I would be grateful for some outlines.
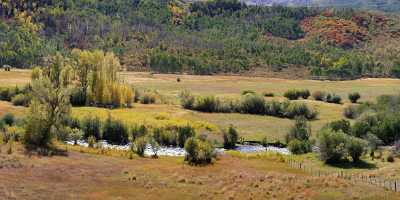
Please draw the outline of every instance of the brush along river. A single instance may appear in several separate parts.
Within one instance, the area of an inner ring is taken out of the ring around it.
[[[241,153],[251,153],[270,152],[274,152],[279,153],[285,155],[290,155],[290,151],[286,148],[282,148],[271,146],[265,147],[261,145],[253,144],[255,145],[248,145],[239,145],[232,151],[237,151]],[[177,147],[172,147],[160,146],[157,150],[157,155],[162,156],[174,156],[176,157],[185,156],[186,152],[183,148]],[[130,151],[130,144],[124,145],[116,145],[110,144],[106,141],[100,141],[97,145],[103,148],[108,149],[113,149],[126,151]],[[145,156],[150,156],[155,155],[151,145],[147,145],[145,151]],[[77,145],[85,147],[89,146],[86,141],[81,140],[77,141]],[[227,150],[223,148],[216,148],[216,154],[222,154]],[[74,145],[74,141],[68,141],[67,144]]]

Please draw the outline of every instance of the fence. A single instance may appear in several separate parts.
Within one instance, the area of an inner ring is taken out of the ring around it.
[[[318,169],[311,167],[310,167],[303,163],[292,159],[290,159],[286,161],[290,167],[303,170],[303,171],[312,175],[321,177],[322,176],[333,176],[339,178],[345,179],[354,182],[363,183],[377,186],[382,187],[395,192],[400,192],[400,180],[391,180],[380,177],[369,176],[358,174],[351,173],[343,171],[329,171]]]

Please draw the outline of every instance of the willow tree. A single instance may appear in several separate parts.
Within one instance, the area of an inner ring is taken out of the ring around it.
[[[24,136],[24,143],[28,149],[49,149],[52,145],[52,141],[56,133],[63,128],[63,120],[70,115],[70,107],[69,99],[70,95],[68,87],[70,84],[70,68],[66,61],[62,56],[58,54],[50,59],[48,66],[43,69],[40,78],[32,79],[32,95],[33,97],[26,120],[26,133]]]
[[[133,96],[132,91],[129,87],[121,81],[117,74],[121,67],[119,59],[112,53],[105,53],[100,50],[91,51],[74,49],[73,52],[73,56],[76,64],[74,70],[79,81],[79,86],[83,92],[82,92],[87,104],[102,105],[111,105],[119,107],[122,106],[129,106],[132,96]]]

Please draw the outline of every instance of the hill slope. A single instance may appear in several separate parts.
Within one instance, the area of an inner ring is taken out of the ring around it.
[[[310,6],[333,7],[348,8],[365,9],[375,10],[390,11],[394,12],[400,10],[400,1],[392,0],[351,0],[353,1],[345,0],[244,0],[242,1],[252,5],[271,5],[276,4],[288,6]]]
[[[0,65],[10,65],[18,67],[29,67],[43,64],[43,58],[59,51],[69,56],[71,49],[100,49],[113,52],[118,55],[126,69],[131,70],[170,73],[182,72],[194,74],[234,73],[278,74],[284,73],[296,77],[306,77],[310,74],[319,76],[358,77],[362,75],[375,76],[400,76],[400,47],[399,43],[400,29],[400,21],[398,15],[381,14],[345,9],[319,9],[315,8],[244,5],[237,0],[197,1],[191,3],[175,0],[152,1],[148,0],[89,1],[83,0],[66,1],[60,0],[51,0],[33,4],[9,4],[5,3],[0,5]]]

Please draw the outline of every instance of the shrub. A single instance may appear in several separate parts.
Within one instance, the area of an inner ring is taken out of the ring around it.
[[[352,158],[353,162],[357,162],[359,161],[362,154],[366,151],[367,143],[367,142],[361,139],[354,137],[349,136],[347,140],[346,141],[346,148],[348,155]]]
[[[320,151],[320,159],[327,163],[334,163],[341,162],[341,161],[346,155],[346,143],[347,135],[342,132],[335,132],[330,129],[323,129],[319,132],[317,140],[317,146],[319,147]]]
[[[288,118],[304,117],[308,119],[314,119],[316,118],[318,114],[316,111],[312,110],[304,103],[290,103],[286,108],[284,111],[284,115]]]
[[[231,125],[228,129],[223,131],[224,148],[227,149],[231,149],[235,148],[237,142],[239,137],[238,131]]]
[[[361,95],[357,92],[353,92],[355,93],[350,93],[348,96],[349,100],[353,103],[357,103],[357,102],[361,97]]]
[[[134,149],[133,149],[135,153],[141,157],[144,157],[144,154],[146,149],[147,141],[145,137],[141,137],[137,138],[134,142]]]
[[[28,106],[30,102],[31,99],[29,95],[21,94],[19,94],[15,96],[11,99],[11,102],[14,104],[12,105],[19,106]]]
[[[3,116],[2,120],[6,125],[10,126],[14,125],[15,121],[16,121],[14,115],[11,113],[7,113]]]
[[[195,130],[190,126],[189,125],[182,127],[178,127],[177,133],[177,143],[180,147],[184,147],[186,140],[191,137],[194,137],[196,133],[195,134]]]
[[[91,135],[87,138],[88,146],[88,147],[93,148],[97,142],[96,137],[92,135]]]
[[[152,157],[154,158],[158,158],[158,152],[160,148],[159,144],[153,137],[149,137],[148,142],[150,146],[151,150],[153,154]]]
[[[363,115],[353,124],[352,131],[351,131],[353,136],[358,137],[364,137],[367,133],[372,132],[374,132],[372,128],[378,124],[378,119],[376,115],[372,114],[367,114],[367,113]],[[382,139],[381,137],[380,139]]]
[[[249,94],[254,95],[256,94],[256,92],[252,90],[245,90],[241,92],[241,95],[245,95]]]
[[[87,139],[91,136],[93,136],[97,139],[95,140],[99,140],[102,138],[101,131],[101,122],[99,117],[90,116],[88,115],[81,121],[81,125],[80,126],[84,134],[83,138]]]
[[[82,130],[75,128],[73,129],[72,129],[69,136],[70,136],[70,141],[71,139],[74,143],[74,145],[77,145],[77,142],[82,139],[84,134]]]
[[[271,102],[266,102],[265,107],[265,114],[268,115],[272,116],[281,117],[283,114],[283,110],[281,105],[282,104],[276,101],[269,101]]]
[[[0,88],[0,100],[5,101],[10,101],[11,99],[12,94],[11,93],[10,88]]]
[[[294,126],[291,128],[286,136],[286,142],[288,143],[293,140],[308,141],[311,134],[311,129],[307,122],[308,121],[304,118],[298,117],[300,118],[296,118],[296,120]]]
[[[265,97],[274,97],[275,96],[274,93],[270,92],[264,92],[261,94]]]
[[[140,96],[140,103],[145,104],[153,104],[157,101],[156,100],[157,95],[153,92],[148,91],[144,93]]]
[[[214,149],[214,148],[210,142],[206,140],[203,140],[193,137],[187,140],[185,144],[185,150],[187,153],[185,157],[185,161],[192,165],[201,165],[210,164],[215,156]]]
[[[3,133],[2,138],[4,143],[8,143],[10,141],[19,141],[23,138],[25,131],[23,128],[15,126],[10,126],[6,127]]]
[[[258,95],[248,94],[244,96],[243,96],[241,100],[241,110],[243,113],[254,114],[265,114],[265,99]]]
[[[351,105],[347,106],[344,109],[343,114],[346,118],[350,119],[354,119],[357,118],[358,114],[357,112],[357,108],[355,106]]]
[[[134,89],[134,98],[133,98],[135,103],[139,102],[141,98],[141,93],[138,89]]]
[[[347,134],[350,134],[351,132],[351,126],[350,121],[343,119],[341,120],[339,120],[331,122],[327,124],[327,127],[332,129],[332,130],[336,132],[341,131]]]
[[[326,97],[326,93],[321,91],[314,91],[312,95],[315,100],[318,101],[324,101]]]
[[[207,112],[212,113],[210,112],[214,112],[218,110],[219,103],[219,99],[213,96],[207,96],[205,97],[197,97],[195,101],[194,109],[198,111]]]
[[[128,131],[126,127],[121,121],[113,119],[111,118],[113,117],[109,116],[105,123],[105,124],[103,128],[103,139],[104,139],[113,144],[127,144],[128,142]]]
[[[302,141],[295,139],[291,141],[290,141],[288,145],[288,149],[294,154],[304,154],[312,151],[311,145],[309,141]]]
[[[311,95],[309,90],[307,89],[302,89],[304,90],[299,90],[298,92],[300,96],[304,99],[308,99]]]
[[[136,125],[133,127],[132,128],[130,132],[131,132],[130,135],[134,141],[137,138],[147,135],[148,131],[147,127],[146,126],[142,124],[143,125],[138,126]]]
[[[388,162],[394,162],[395,161],[394,156],[395,155],[390,154],[389,156],[388,154],[387,161]]]
[[[284,97],[285,97],[290,100],[295,100],[299,99],[300,95],[301,96],[298,90],[294,89],[290,89],[292,90],[289,90],[284,93]]]
[[[180,98],[181,106],[185,109],[192,109],[195,101],[195,97],[189,92],[191,91],[186,90],[184,91],[182,91],[179,96]]]
[[[330,103],[341,104],[341,97],[339,95],[333,94],[328,94],[326,97],[326,102]]]

